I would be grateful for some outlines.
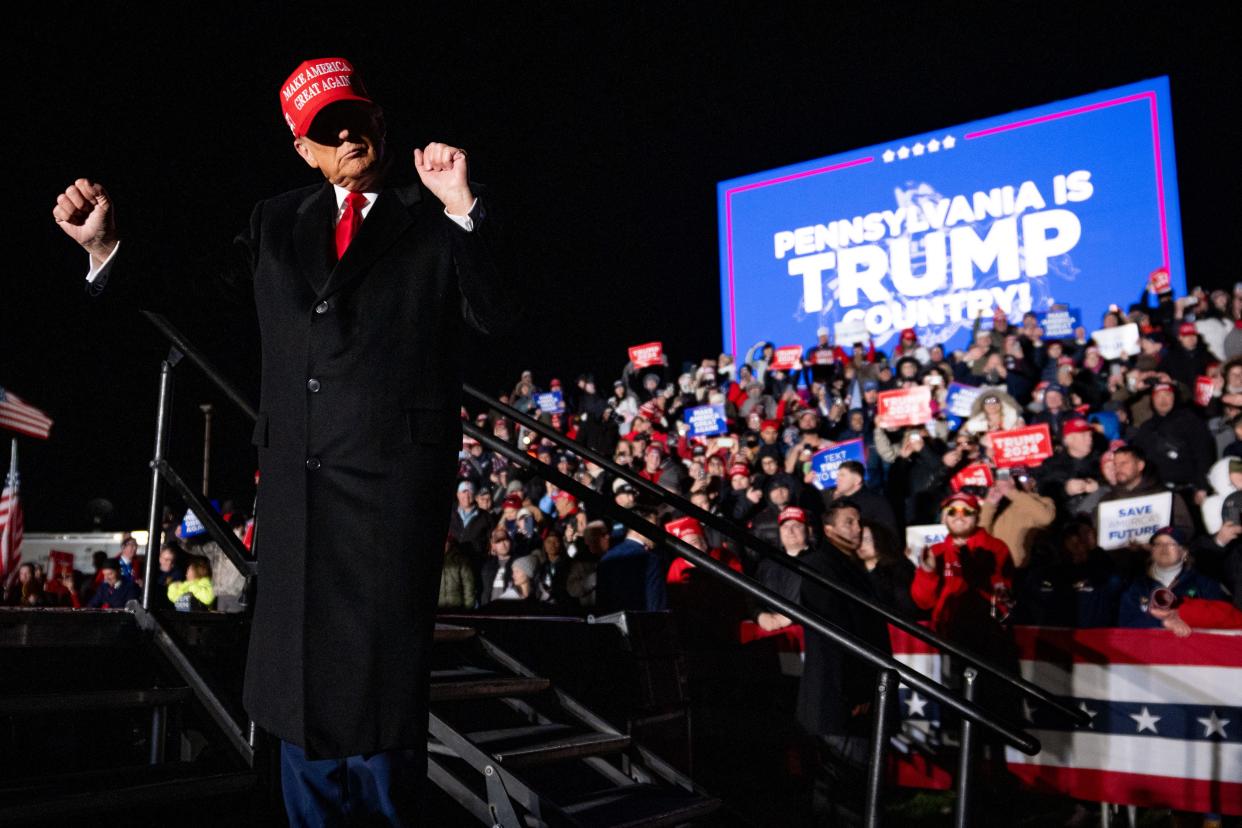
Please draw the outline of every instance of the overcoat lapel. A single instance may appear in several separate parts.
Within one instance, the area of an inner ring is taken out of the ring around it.
[[[293,233],[295,251],[303,274],[316,294],[322,292],[328,282],[334,263],[334,252],[331,247],[336,207],[334,192],[332,186],[326,182],[320,190],[306,198],[298,207]]]
[[[345,253],[331,273],[326,286],[322,285],[321,298],[339,291],[357,278],[414,223],[414,207],[421,198],[418,183],[383,189]]]

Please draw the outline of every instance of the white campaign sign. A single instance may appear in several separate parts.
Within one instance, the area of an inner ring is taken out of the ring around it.
[[[1117,359],[1126,356],[1134,355],[1140,353],[1139,340],[1139,330],[1137,324],[1132,323],[1098,330],[1092,333],[1092,338],[1098,346],[1101,357],[1107,360]]]
[[[1170,524],[1172,512],[1172,492],[1162,492],[1156,494],[1103,502],[1098,507],[1098,544],[1104,550],[1120,548],[1132,542],[1145,544],[1157,530]]]
[[[846,346],[858,343],[867,343],[871,336],[867,329],[865,319],[861,318],[854,318],[834,324],[834,343],[839,346]]]
[[[912,525],[906,528],[906,542],[907,552],[912,562],[917,566],[923,550],[945,539],[948,535],[947,527],[943,524]]]

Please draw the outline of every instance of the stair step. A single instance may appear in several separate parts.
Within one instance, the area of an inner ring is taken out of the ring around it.
[[[171,764],[130,769],[126,778],[122,779],[116,773],[92,772],[68,774],[39,780],[35,787],[5,786],[5,795],[0,802],[0,823],[5,825],[28,820],[48,825],[50,820],[76,815],[98,814],[123,809],[127,814],[137,809],[248,792],[257,786],[257,775],[252,771],[209,771],[192,765]]]
[[[21,715],[63,711],[80,711],[137,708],[175,705],[188,701],[192,694],[188,687],[144,688],[96,691],[84,691],[12,696],[0,696],[0,715]]]
[[[526,767],[573,759],[617,753],[630,747],[630,738],[622,734],[592,732],[587,734],[572,735],[532,744],[492,751],[497,761],[508,767]]]
[[[435,681],[434,676],[430,688],[430,701],[435,702],[533,695],[547,690],[552,684],[548,679],[539,677],[505,676],[492,676],[482,679]]]
[[[675,826],[710,815],[720,808],[721,801],[678,788],[636,784],[620,788],[608,789],[579,798],[567,804],[562,804],[559,808],[581,826],[595,828],[656,828],[660,826]]]
[[[474,637],[476,634],[475,628],[454,625],[442,624],[438,623],[435,628],[434,635],[434,641],[438,643],[453,642],[467,640]]]
[[[548,736],[554,734],[563,734],[573,730],[572,725],[561,723],[548,723],[516,727],[477,731],[466,733],[466,738],[474,744],[482,747],[494,743],[528,738],[538,736]]]

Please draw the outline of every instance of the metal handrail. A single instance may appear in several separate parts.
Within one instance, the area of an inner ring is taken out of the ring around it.
[[[148,319],[172,344],[179,352],[197,365],[225,396],[229,398],[252,422],[257,420],[257,411],[244,394],[223,375],[206,356],[160,313],[141,309],[140,313]]]
[[[1087,724],[1087,717],[1082,711],[1068,706],[1044,689],[1006,670],[989,659],[967,648],[943,638],[930,630],[897,614],[887,607],[810,569],[806,565],[742,529],[731,521],[702,509],[679,495],[657,486],[633,471],[620,466],[586,446],[572,441],[549,426],[499,401],[469,384],[463,384],[463,390],[477,401],[512,418],[516,422],[629,482],[647,494],[669,503],[684,513],[719,531],[740,545],[758,552],[762,557],[838,594],[842,595],[881,616],[890,624],[946,653],[956,656],[1003,681],[1026,695],[1034,698],[1077,724]]]
[[[577,481],[553,467],[548,467],[514,447],[464,420],[461,427],[467,435],[524,468],[537,470],[545,479],[603,512],[611,514],[628,527],[653,540],[673,548],[680,555],[744,592],[827,638],[882,671],[893,671],[908,685],[923,692],[967,718],[976,721],[1028,755],[1036,755],[1041,749],[1038,739],[994,717],[974,704],[962,700],[925,675],[885,654],[817,614],[765,588],[748,576],[740,574],[656,525],[613,503],[601,493]]]

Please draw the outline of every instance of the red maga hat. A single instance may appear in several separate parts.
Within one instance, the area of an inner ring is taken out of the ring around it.
[[[1152,393],[1153,395],[1158,392],[1166,391],[1170,393],[1176,393],[1176,388],[1172,383],[1164,382],[1160,382],[1152,387]]]
[[[683,540],[691,535],[699,535],[701,538],[704,534],[703,529],[699,521],[691,517],[683,517],[676,520],[670,521],[664,525],[665,530],[676,537]]]
[[[772,419],[766,419],[762,421],[760,431],[769,429],[779,431],[780,429],[780,424],[778,420]]]
[[[521,496],[516,493],[506,496],[502,502],[502,508],[506,509],[510,508],[519,509],[523,508],[523,501]]]
[[[943,510],[955,503],[960,503],[972,510],[977,512],[979,509],[979,501],[976,496],[963,492],[958,492],[947,497],[941,502],[940,507]]]
[[[806,512],[801,508],[794,506],[786,506],[779,514],[778,521],[778,525],[791,520],[795,520],[805,525],[807,524]]]
[[[1178,333],[1179,336],[1187,336],[1198,335],[1198,332],[1194,324],[1190,322],[1184,322],[1179,326]]]
[[[350,62],[342,58],[321,58],[304,61],[281,86],[279,95],[283,117],[296,138],[305,136],[315,116],[325,107],[333,103],[350,100],[373,104]]]
[[[1067,435],[1088,432],[1094,430],[1088,420],[1082,417],[1071,417],[1064,422],[1062,428],[1062,434]]]
[[[744,464],[739,463],[731,466],[729,470],[729,478],[740,476],[745,477],[749,477],[750,473],[750,470],[748,466]]]

